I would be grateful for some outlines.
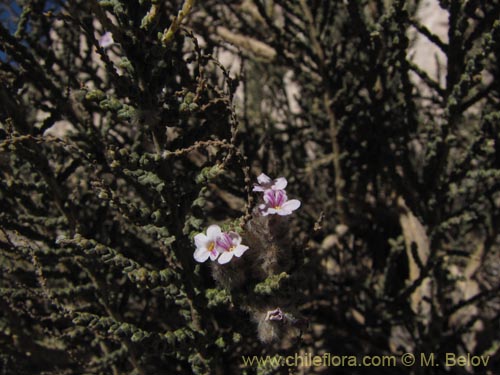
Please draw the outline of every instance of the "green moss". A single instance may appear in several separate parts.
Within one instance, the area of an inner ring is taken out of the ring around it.
[[[279,290],[283,283],[283,281],[287,280],[290,276],[286,272],[282,272],[281,274],[275,275],[270,276],[262,282],[257,284],[254,289],[255,293],[263,295],[272,295],[275,291]]]
[[[223,289],[208,289],[205,291],[205,295],[208,301],[207,307],[214,307],[222,305],[227,305],[231,303],[231,297],[229,293],[225,290]]]

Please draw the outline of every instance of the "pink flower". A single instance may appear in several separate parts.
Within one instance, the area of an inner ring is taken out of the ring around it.
[[[264,217],[270,214],[277,214],[281,216],[290,215],[292,212],[300,207],[301,203],[300,201],[296,199],[288,200],[285,190],[268,190],[264,192],[264,200],[265,204],[261,204],[259,207]]]
[[[231,260],[233,256],[240,257],[242,256],[244,252],[248,250],[248,246],[241,245],[241,236],[234,232],[224,232],[219,237],[216,242],[217,250],[221,253],[218,259],[218,263],[223,264],[227,263]]]
[[[284,318],[284,314],[280,308],[279,307],[274,310],[267,311],[266,315],[265,320],[278,321],[282,321]]]
[[[268,176],[262,173],[257,177],[258,184],[254,184],[253,192],[264,192],[268,190],[281,190],[285,189],[287,185],[287,181],[285,177],[280,177],[274,180],[273,180]]]
[[[198,262],[202,263],[206,261],[209,257],[213,261],[218,257],[219,253],[216,247],[216,243],[218,239],[222,233],[221,228],[217,225],[210,225],[207,230],[207,234],[201,233],[197,234],[194,238],[196,249],[194,253],[194,259]]]
[[[109,31],[105,33],[99,38],[98,43],[100,47],[105,49],[113,45],[114,43],[114,41],[111,32],[109,32]]]

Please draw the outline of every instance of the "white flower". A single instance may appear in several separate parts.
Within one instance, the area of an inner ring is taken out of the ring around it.
[[[224,233],[216,240],[217,249],[221,254],[218,259],[219,264],[223,264],[228,263],[232,258],[233,256],[240,257],[244,254],[243,253],[249,249],[248,246],[241,245],[241,236],[234,232]]]
[[[283,190],[287,187],[287,182],[286,178],[282,177],[276,178],[278,179],[272,180],[270,177],[263,173],[261,173],[257,178],[258,184],[254,184],[253,192],[264,192],[268,190]]]
[[[207,234],[201,233],[197,234],[194,238],[196,249],[194,253],[194,258],[196,261],[201,263],[206,261],[209,257],[212,261],[216,259],[219,254],[216,248],[218,239],[222,233],[221,228],[217,225],[212,225],[207,228]]]

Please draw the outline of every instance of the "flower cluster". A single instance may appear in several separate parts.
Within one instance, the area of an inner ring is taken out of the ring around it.
[[[217,225],[212,225],[207,228],[206,233],[199,233],[194,238],[196,249],[194,253],[194,259],[198,262],[202,263],[209,259],[213,261],[217,260],[219,264],[226,264],[235,256],[239,258],[250,248],[241,244],[241,236],[237,233],[232,231],[226,232],[222,232],[221,228]],[[281,216],[289,215],[301,206],[301,202],[296,199],[289,200],[285,191],[287,184],[287,180],[283,177],[273,180],[268,176],[263,173],[257,177],[258,184],[254,185],[253,192],[262,192],[264,203],[258,207],[262,216],[277,214]]]
[[[241,242],[241,236],[235,232],[222,232],[221,228],[217,225],[212,225],[208,227],[206,234],[202,233],[197,234],[194,238],[196,249],[194,253],[194,259],[198,262],[204,262],[209,258],[214,262],[217,258],[219,264],[224,264],[229,262],[234,256],[241,257],[244,252],[248,250],[248,246],[242,245]]]
[[[295,199],[288,200],[288,198],[285,189],[287,185],[287,181],[284,177],[280,177],[274,180],[273,180],[268,176],[263,173],[257,177],[258,184],[254,184],[253,192],[263,192],[263,197],[264,203],[259,206],[262,215],[265,216],[272,214],[277,214],[281,216],[289,215],[294,211],[300,207],[301,203],[299,200]]]

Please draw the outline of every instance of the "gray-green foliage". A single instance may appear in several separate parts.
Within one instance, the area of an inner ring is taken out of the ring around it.
[[[242,369],[241,355],[293,354],[299,351],[354,355],[373,354],[469,352],[498,356],[499,311],[500,115],[499,107],[500,1],[438,1],[448,16],[448,40],[442,40],[415,17],[422,0],[308,1],[304,0],[186,1],[19,0],[20,15],[0,22],[0,365],[5,374],[157,374],[288,373],[289,368]],[[214,223],[239,232],[251,249],[232,265],[196,264],[192,237]],[[300,199],[303,205],[288,221],[259,218],[257,196],[251,193],[252,180],[262,171],[273,177],[287,176],[289,195]],[[426,38],[446,55],[445,78],[438,82],[411,59],[411,30]],[[287,313],[289,323],[266,321],[266,313],[279,307]],[[109,30],[116,44],[100,48],[99,37]],[[1,14],[16,13],[13,3],[0,5]],[[419,370],[431,374],[446,373],[444,366]],[[490,359],[490,371],[499,372],[498,360]],[[411,373],[412,369],[401,367],[398,373]]]

